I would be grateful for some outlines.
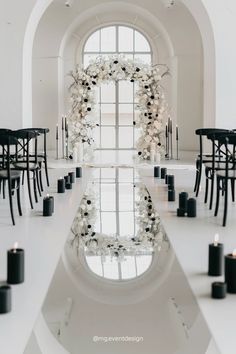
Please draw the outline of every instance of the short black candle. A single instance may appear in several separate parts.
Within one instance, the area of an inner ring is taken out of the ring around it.
[[[226,255],[225,258],[225,281],[227,284],[227,292],[232,293],[236,293],[236,251],[235,253]]]
[[[174,185],[175,180],[175,176],[173,175],[168,175],[168,185],[169,187],[173,187]]]
[[[60,178],[57,183],[57,192],[60,193],[64,193],[65,191],[65,180],[64,178]]]
[[[161,168],[161,179],[165,179],[165,177],[167,173],[167,168]]]
[[[175,190],[171,190],[173,189],[169,190],[168,191],[168,201],[171,202],[175,201]]]
[[[213,282],[212,285],[212,290],[211,294],[212,298],[217,299],[221,299],[225,298],[226,294],[226,292],[227,286],[225,282]]]
[[[47,196],[43,199],[43,216],[52,216],[52,215],[54,208],[54,201],[53,197]]]
[[[65,184],[68,183],[70,183],[70,177],[71,176],[67,175],[65,177],[64,175]]]
[[[223,273],[223,244],[221,243],[215,242],[209,245],[208,268],[208,275],[211,276],[221,276]]]
[[[179,195],[179,209],[183,209],[186,213],[187,212],[187,208],[188,194],[187,192],[181,192]]]
[[[24,271],[25,273],[24,266],[24,250],[19,248],[18,249],[16,245],[16,248],[15,248],[8,250],[7,255],[7,283],[12,284],[19,284],[24,282]]]
[[[177,211],[177,216],[180,217],[184,217],[185,215],[185,210],[178,208]]]
[[[81,178],[82,176],[82,168],[80,167],[76,167],[76,178]]]
[[[67,182],[65,186],[66,188],[67,189],[72,189],[72,183],[68,182],[68,184]]]
[[[0,314],[5,314],[10,312],[11,310],[12,302],[11,300],[12,296],[11,291],[11,287],[8,285],[4,285],[0,286]]]
[[[70,178],[70,183],[75,183],[75,172],[69,172],[68,174]]]
[[[155,178],[159,178],[160,176],[160,167],[158,166],[154,166],[154,176]]]
[[[189,200],[188,198],[187,205],[187,216],[190,217],[196,217],[197,213],[196,200],[195,198],[190,198]]]

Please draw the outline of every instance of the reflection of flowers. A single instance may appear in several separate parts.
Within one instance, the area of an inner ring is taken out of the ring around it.
[[[93,133],[96,123],[93,114],[94,108],[96,101],[94,88],[110,81],[127,80],[138,83],[139,87],[137,91],[137,108],[140,112],[139,116],[135,118],[134,125],[140,129],[141,135],[137,143],[138,155],[144,159],[150,159],[151,144],[155,144],[157,151],[162,154],[164,153],[164,134],[163,123],[164,117],[167,107],[163,91],[160,82],[164,76],[168,73],[168,68],[164,67],[164,72],[161,72],[161,66],[157,65],[153,67],[136,60],[127,59],[123,56],[112,56],[107,59],[103,56],[99,56],[84,70],[79,67],[69,73],[73,81],[69,89],[71,98],[71,109],[68,116],[69,122],[71,143],[73,147],[77,141],[90,145],[94,145]]]
[[[142,185],[137,185],[136,188],[138,189],[139,199],[136,203],[136,208],[138,231],[134,238],[129,236],[123,237],[106,235],[94,232],[94,226],[96,219],[96,198],[95,193],[92,192],[86,193],[82,200],[76,217],[72,227],[72,233],[73,235],[72,244],[77,250],[81,249],[89,254],[101,256],[104,261],[106,256],[113,258],[120,262],[124,260],[126,255],[136,255],[154,251],[155,249],[160,250],[162,243],[166,240],[164,231],[161,224],[159,215],[154,209],[151,197],[146,188]]]

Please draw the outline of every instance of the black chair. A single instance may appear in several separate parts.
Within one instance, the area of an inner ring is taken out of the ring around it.
[[[49,128],[27,128],[23,130],[37,132],[39,136],[43,136],[43,150],[42,152],[38,152],[38,162],[40,167],[39,171],[39,175],[40,187],[43,192],[42,174],[41,172],[42,170],[42,166],[44,163],[45,174],[46,178],[47,186],[49,186],[49,176],[48,172],[47,153],[47,135],[49,132],[50,131]],[[30,157],[30,158],[35,157],[31,152]]]
[[[204,136],[206,138],[208,134],[216,132],[226,132],[230,131],[225,129],[211,128],[203,128],[195,130],[195,134],[199,136],[199,153],[196,160],[196,175],[195,179],[194,192],[196,192],[196,197],[198,196],[199,192],[202,174],[203,164],[206,162],[212,161],[212,152],[210,153],[204,153],[203,148],[203,140]]]
[[[38,188],[39,195],[41,196],[41,192],[39,182],[39,174],[40,166],[38,162],[37,145],[37,141],[38,133],[34,131],[22,129],[20,130],[10,132],[13,136],[17,138],[18,142],[18,150],[16,155],[16,159],[14,163],[14,169],[18,171],[26,172],[27,177],[28,193],[31,207],[33,210],[33,205],[31,191],[30,177],[30,173],[34,174],[33,175],[33,182],[34,194],[36,203],[38,202],[37,189]],[[30,145],[33,145],[33,153],[31,154],[34,156],[30,158]]]
[[[4,182],[4,189],[5,187],[5,183],[7,180],[8,188],[9,201],[11,217],[13,225],[15,225],[15,221],[13,207],[13,193],[16,188],[17,194],[17,202],[19,215],[21,216],[22,214],[20,195],[20,188],[21,184],[20,182],[21,176],[21,172],[19,171],[12,170],[11,166],[12,160],[12,154],[11,147],[15,148],[15,152],[17,149],[18,140],[14,137],[9,134],[11,133],[0,131],[0,145],[2,149],[2,152],[0,164],[0,183]],[[4,190],[4,199],[5,197],[5,188]]]
[[[227,215],[228,203],[228,182],[231,181],[232,200],[234,201],[235,186],[236,174],[236,134],[230,134],[227,136],[222,136],[217,138],[222,146],[223,144],[226,154],[226,161],[224,170],[216,171],[217,187],[217,194],[215,212],[215,216],[217,216],[219,207],[220,197],[221,191],[223,192],[224,200],[223,226],[226,226]]]

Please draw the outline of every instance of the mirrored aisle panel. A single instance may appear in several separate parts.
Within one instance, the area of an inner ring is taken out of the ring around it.
[[[69,245],[78,253],[84,255],[88,268],[97,275],[105,278],[120,281],[134,278],[139,276],[145,272],[150,266],[152,262],[154,249],[160,249],[163,240],[164,234],[160,224],[159,216],[153,207],[151,198],[146,188],[139,180],[138,176],[133,168],[96,168],[95,173],[94,180],[89,186],[83,198],[73,225]]]

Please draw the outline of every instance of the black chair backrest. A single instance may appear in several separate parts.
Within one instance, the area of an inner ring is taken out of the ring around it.
[[[19,129],[21,130],[16,130],[11,132],[11,135],[17,138],[17,139],[22,141],[19,145],[20,145],[23,156],[24,157],[26,158],[27,163],[29,163],[30,149],[30,142],[33,138],[34,140],[34,152],[33,154],[34,158],[34,162],[36,163],[38,162],[37,149],[37,137],[39,133],[36,131],[29,129],[30,130],[24,129]]]
[[[199,154],[202,159],[203,153],[203,136],[207,137],[207,135],[217,133],[221,133],[228,132],[230,131],[226,129],[214,128],[200,128],[195,131],[195,134],[199,136]]]
[[[8,135],[6,132],[3,134],[0,133],[0,146],[2,147],[1,164],[1,169],[7,169],[7,170],[10,176],[10,165],[11,159],[10,161],[11,155],[10,147],[13,146],[17,147],[18,142],[17,138],[16,138],[10,134],[10,131]]]
[[[42,134],[44,136],[43,145],[44,154],[46,157],[47,151],[47,141],[46,134],[50,132],[49,128],[25,128],[27,129],[23,129],[27,131],[32,131],[36,132],[40,135]]]

